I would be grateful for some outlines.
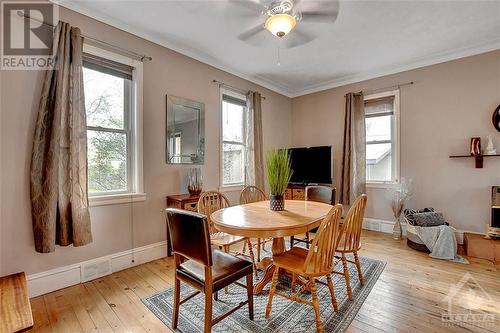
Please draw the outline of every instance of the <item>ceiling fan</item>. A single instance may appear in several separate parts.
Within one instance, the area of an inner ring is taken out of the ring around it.
[[[305,44],[317,37],[303,28],[305,23],[332,23],[336,20],[339,9],[339,5],[338,0],[321,1],[315,0],[278,0],[272,1],[267,7],[260,0],[252,1],[244,1],[232,0],[232,2],[251,10],[258,16],[262,16],[266,19],[258,25],[242,33],[237,37],[241,40],[253,44],[260,44],[264,33],[270,32],[275,36],[283,41],[285,47],[290,48]]]

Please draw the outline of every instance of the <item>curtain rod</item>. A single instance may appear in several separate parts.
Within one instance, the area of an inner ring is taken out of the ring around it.
[[[146,60],[152,61],[152,57],[134,52],[129,50],[109,43],[98,39],[93,37],[82,34],[83,38],[94,42],[97,43],[105,45],[116,50],[118,50],[132,56],[137,59],[143,62]],[[17,11],[17,14],[21,17],[38,22],[53,29],[55,26],[46,22],[32,17],[26,14],[21,11]]]
[[[213,83],[217,83],[219,86],[223,86],[240,93],[247,95],[252,91],[248,90],[244,90],[233,86],[217,80],[215,79],[212,80]],[[261,95],[261,99],[265,100],[266,98],[266,97]]]
[[[359,94],[363,93],[364,94],[369,94],[378,92],[386,90],[394,89],[399,88],[403,86],[412,85],[414,84],[414,81],[409,81],[411,82],[401,83],[396,85],[385,87],[369,90],[365,91],[361,91],[354,94]],[[348,94],[344,95],[345,96]]]

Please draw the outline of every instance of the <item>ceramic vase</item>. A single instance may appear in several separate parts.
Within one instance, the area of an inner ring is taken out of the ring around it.
[[[285,203],[284,196],[282,195],[270,195],[270,209],[273,211],[283,211],[285,207]]]

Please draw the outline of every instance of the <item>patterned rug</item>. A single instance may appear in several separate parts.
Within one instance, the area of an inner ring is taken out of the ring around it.
[[[315,319],[312,306],[291,301],[277,295],[273,299],[272,312],[269,320],[265,320],[265,309],[267,304],[269,284],[261,295],[254,295],[254,321],[249,319],[246,305],[211,328],[213,332],[260,332],[264,333],[281,332],[297,333],[316,332]],[[360,257],[361,264],[366,283],[362,286],[359,282],[355,265],[349,264],[353,301],[348,301],[344,277],[336,274],[333,275],[334,288],[340,312],[334,313],[327,285],[317,284],[321,318],[325,332],[344,332],[351,323],[385,267],[385,263],[377,260]],[[185,333],[192,332],[203,332],[204,318],[204,295],[200,294],[180,306],[180,310],[178,330]],[[142,300],[145,305],[166,325],[171,328],[173,301],[173,288],[169,288]],[[228,294],[221,290],[219,294],[219,301],[213,301],[213,314],[214,318],[226,312],[242,301],[246,300],[246,290],[234,284],[229,287]],[[181,300],[195,290],[181,282]],[[288,291],[290,282],[287,278],[281,278],[277,288]],[[342,272],[342,264],[338,263],[334,270]],[[311,299],[311,294],[303,294],[304,299]],[[245,284],[243,278],[241,283]]]

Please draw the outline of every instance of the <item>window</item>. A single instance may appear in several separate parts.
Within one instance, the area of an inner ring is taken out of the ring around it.
[[[182,136],[181,132],[176,132],[171,135],[172,140],[168,141],[170,146],[168,151],[172,152],[172,162],[175,163],[182,163],[182,148],[181,150],[182,144]]]
[[[399,135],[398,116],[398,107],[399,95],[398,90],[384,93],[365,96],[365,115],[366,137],[366,175],[367,183],[397,183],[399,178],[399,162],[398,158],[399,154],[398,149],[399,145],[398,140]]]
[[[139,146],[142,142],[142,136],[138,126],[142,124],[141,112],[141,97],[139,85],[142,81],[138,76],[137,68],[131,65],[141,66],[136,61],[120,56],[115,57],[111,54],[92,47],[85,47],[83,63],[83,75],[86,111],[87,115],[87,147],[88,191],[90,197],[137,193],[142,192],[142,150]]]
[[[246,151],[245,138],[245,134],[247,110],[247,103],[246,96],[227,91],[223,91],[222,96],[222,139],[221,168],[221,183],[222,187],[229,186],[235,186],[244,185],[245,181],[245,157]]]

